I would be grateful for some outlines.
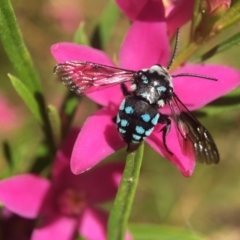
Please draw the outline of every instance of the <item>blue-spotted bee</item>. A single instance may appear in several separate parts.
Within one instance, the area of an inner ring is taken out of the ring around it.
[[[171,126],[171,119],[168,115],[160,113],[161,108],[168,104],[171,110],[171,116],[175,124],[178,134],[179,141],[183,154],[190,158],[206,164],[219,163],[219,153],[212,137],[208,131],[190,112],[174,92],[174,87],[172,82],[172,78],[186,76],[192,76],[217,81],[217,79],[211,77],[194,74],[184,73],[176,75],[170,75],[168,70],[172,64],[175,56],[178,43],[178,33],[173,56],[167,68],[157,64],[145,69],[138,71],[128,70],[119,68],[90,62],[70,61],[58,64],[54,70],[55,73],[62,82],[65,85],[72,91],[79,95],[83,95],[109,87],[120,83],[122,91],[125,97],[120,105],[118,114],[114,119],[119,132],[123,139],[128,145],[127,151],[132,151],[136,149],[142,141],[151,134],[155,126],[159,123],[166,125],[161,129],[164,147],[171,155],[173,150],[168,148],[166,138]],[[125,82],[131,82],[131,91],[126,87]]]

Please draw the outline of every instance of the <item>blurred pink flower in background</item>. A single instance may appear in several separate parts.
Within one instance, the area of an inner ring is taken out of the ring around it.
[[[74,33],[77,29],[80,23],[83,19],[83,17],[81,11],[82,7],[81,6],[81,1],[75,0],[67,0],[69,1],[61,0],[49,0],[44,6],[44,13],[48,16],[55,19],[56,22],[61,31],[63,30],[68,33]]]
[[[20,113],[19,109],[12,105],[10,103],[6,97],[2,94],[0,92],[0,132],[3,134],[7,134],[11,131],[14,130],[19,127],[22,123],[22,117]]]
[[[133,21],[146,21],[150,22],[157,21],[162,21],[166,22],[168,31],[168,36],[171,37],[175,34],[176,30],[186,23],[192,18],[193,10],[194,0],[180,0],[176,1],[172,0],[167,1],[157,0],[145,0],[141,1],[135,0],[116,0],[119,7],[126,16]]]
[[[23,174],[0,181],[0,200],[4,206],[14,213],[20,216],[31,219],[38,218],[41,220],[39,226],[33,230],[31,239],[38,240],[52,239],[65,240],[72,239],[78,232],[87,239],[96,240],[105,240],[108,214],[96,206],[96,204],[102,203],[113,199],[117,191],[124,165],[119,163],[107,164],[77,176],[72,173],[69,168],[69,160],[73,145],[80,129],[73,129],[62,147],[58,152],[52,169],[51,180],[32,174]],[[128,233],[125,239],[132,239]]]
[[[118,109],[123,97],[119,86],[116,86],[97,92],[89,94],[88,97],[104,107],[93,114],[86,120],[76,141],[71,158],[71,168],[74,173],[78,174],[94,166],[103,159],[117,150],[124,147],[124,143],[120,138],[116,128],[112,121],[112,117],[116,116]],[[166,66],[171,57],[169,44],[167,35],[166,22],[164,19],[164,11],[155,7],[158,2],[150,1],[154,4],[148,4],[141,13],[141,20],[138,19],[134,21],[126,35],[119,53],[119,67],[128,69],[137,70],[149,67],[154,64],[160,64]],[[218,82],[211,81],[190,77],[185,77],[174,79],[174,91],[186,106],[191,110],[198,109],[213,100],[232,90],[239,85],[240,79],[240,73],[230,67],[217,65],[191,64],[187,64],[172,74],[185,73],[194,73],[202,75],[211,76],[217,78]],[[163,146],[161,133],[154,131],[150,137],[145,140],[159,153],[164,156],[172,162],[181,172],[185,176],[189,176],[193,173],[195,162],[182,154],[178,140],[177,134],[174,125],[167,137],[167,142],[169,149],[173,151],[175,155],[169,155]],[[51,51],[57,62],[63,62],[71,60],[88,61],[114,66],[112,60],[102,51],[88,47],[70,43],[59,43],[52,46]]]

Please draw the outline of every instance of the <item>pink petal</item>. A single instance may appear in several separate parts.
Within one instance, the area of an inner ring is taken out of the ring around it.
[[[122,92],[120,88],[120,87],[119,83],[118,85],[107,88],[103,90],[91,93],[87,95],[87,96],[95,102],[103,106],[109,106],[119,104],[123,98],[123,96]]]
[[[140,11],[135,20],[139,21],[150,22],[165,22],[165,11],[164,6],[161,0],[155,1],[157,0],[149,0],[148,2],[141,11]]]
[[[80,192],[84,192],[86,195],[86,201],[91,204],[96,203],[109,201],[109,200],[113,199],[117,191],[117,188],[121,178],[121,175],[123,171],[124,165],[119,163],[106,164],[102,166],[96,167],[91,170],[76,176],[70,171],[69,164],[70,154],[72,151],[74,143],[77,137],[78,131],[72,130],[69,135],[66,139],[62,147],[57,154],[57,158],[54,163],[53,170],[53,176],[52,174],[53,183],[56,183],[57,189],[72,188]]]
[[[41,177],[29,174],[23,174],[25,175],[20,175],[4,180],[0,181],[0,201],[10,210],[15,213],[27,218],[34,218],[38,216],[41,207],[48,191],[49,191],[50,185],[49,181]]]
[[[112,164],[107,164],[100,166],[94,168],[77,176],[72,174],[74,177],[71,185],[83,192],[86,193],[86,201],[91,205],[112,200],[115,196],[118,188],[124,167],[124,164],[120,163],[110,163]]]
[[[117,129],[115,125],[112,120],[112,117],[115,115],[108,109],[100,109],[87,119],[84,124],[80,133],[79,134],[73,149],[71,160],[71,169],[74,174],[78,174],[83,172],[89,169],[108,156],[125,145],[118,134]]]
[[[65,189],[72,189],[77,192],[83,193],[84,197],[84,201],[88,204],[93,204],[105,202],[113,199],[116,194],[117,190],[121,177],[124,168],[124,164],[118,163],[113,163],[111,164],[106,164],[101,166],[97,166],[89,171],[83,173],[79,175],[75,175],[70,171],[69,167],[62,168],[61,174],[54,176],[53,181],[55,187],[54,191],[58,194],[59,191],[63,191]],[[53,196],[53,201],[56,201],[56,196]]]
[[[79,132],[79,129],[72,129],[69,134],[64,143],[60,149],[57,153],[57,158],[54,163],[53,170],[52,179],[53,185],[56,184],[57,189],[72,188],[76,191],[83,192],[86,194],[86,201],[91,204],[96,203],[109,201],[109,200],[113,199],[116,193],[118,185],[120,181],[122,172],[123,172],[124,165],[119,163],[106,164],[102,166],[96,167],[91,170],[77,176],[73,174],[70,170],[69,166],[72,149]]]
[[[135,20],[139,14],[148,2],[150,0],[141,0],[143,1],[135,0],[116,0],[116,2],[121,10],[122,10],[125,15],[132,20]]]
[[[195,161],[192,159],[187,158],[182,152],[179,144],[176,130],[174,125],[171,126],[171,130],[169,133],[166,138],[166,142],[168,147],[170,151],[172,151],[174,155],[169,154],[165,149],[163,145],[162,138],[162,132],[160,132],[154,131],[149,138],[147,138],[146,142],[152,147],[161,155],[165,157],[177,167],[185,177],[187,177],[191,176],[194,170],[195,165]]]
[[[170,37],[172,37],[178,28],[179,28],[187,22],[192,18],[194,2],[194,0],[178,0],[174,8],[172,10],[168,15],[167,19],[168,33]]]
[[[59,63],[72,60],[84,61],[88,61],[112,66],[113,65],[114,65],[110,58],[102,51],[86,46],[81,45],[73,43],[61,42],[62,43],[57,43],[51,46],[51,52],[53,56],[56,60]]]
[[[99,50],[86,46],[84,46],[72,43],[59,43],[52,45],[51,50],[52,54],[58,63],[72,60],[83,61],[88,61],[106,65],[110,66],[114,65],[110,58],[103,52]],[[115,87],[108,88],[101,91],[88,94],[88,97],[94,101],[101,105],[106,106],[111,102],[116,103],[121,97],[122,95],[120,90],[119,92],[119,86],[113,86]]]
[[[46,220],[43,221],[40,226],[33,231],[32,235],[31,240],[45,240],[49,239],[66,240],[72,239],[75,235],[75,230],[77,226],[77,222],[75,218],[66,217],[60,216],[55,216],[54,218]]]
[[[86,208],[83,213],[82,216],[79,227],[79,233],[84,237],[87,239],[96,240],[106,240],[107,236],[107,226],[108,214],[104,211],[97,209]],[[130,240],[132,239],[128,231],[126,234],[125,240]]]
[[[138,1],[136,0],[116,0],[117,3],[120,8],[124,13],[129,18],[132,20],[151,21],[162,21],[164,18],[164,10],[163,6],[162,1],[158,0],[159,1],[149,0]]]
[[[107,236],[107,222],[108,216],[106,212],[100,210],[88,208],[87,208],[83,211],[79,225],[79,232],[84,238],[94,240],[106,240]]]
[[[197,109],[216,99],[229,92],[236,88],[240,83],[240,72],[232,68],[225,66],[205,64],[200,65],[188,64],[171,74],[186,73],[193,73],[206,76],[218,78],[218,81],[213,81],[205,79],[194,77],[181,77],[173,79],[174,89],[175,92],[183,103],[191,110]]]
[[[139,70],[143,68],[148,68],[154,64],[167,65],[169,58],[170,54],[170,50],[169,43],[166,33],[166,24],[163,22],[145,22],[135,21],[130,28],[125,38],[121,48],[120,55],[120,67],[128,69]]]
[[[70,169],[70,160],[74,144],[80,131],[80,128],[72,128],[69,133],[64,142],[56,154],[56,159],[54,162],[54,164],[52,170],[52,177],[54,178],[61,177],[62,171],[64,171],[66,169]]]

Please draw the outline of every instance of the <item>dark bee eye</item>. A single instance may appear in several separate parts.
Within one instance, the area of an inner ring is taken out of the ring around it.
[[[171,97],[173,94],[173,89],[174,88],[170,87],[168,89],[168,93]]]

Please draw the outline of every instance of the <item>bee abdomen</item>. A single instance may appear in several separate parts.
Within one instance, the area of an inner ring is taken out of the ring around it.
[[[120,134],[125,142],[129,144],[138,144],[142,141],[146,139],[146,137],[150,136],[155,126],[158,122],[160,115],[158,111],[158,107],[150,105],[148,103],[133,96],[127,96],[122,102],[119,109],[119,112],[116,118],[116,123]]]

